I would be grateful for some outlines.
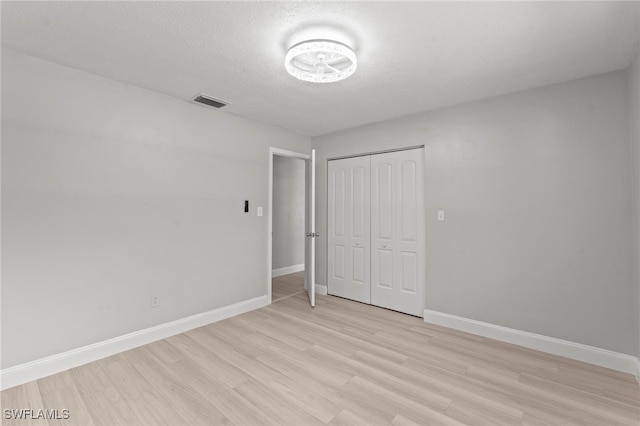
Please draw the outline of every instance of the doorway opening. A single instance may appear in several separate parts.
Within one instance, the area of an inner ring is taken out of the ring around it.
[[[310,305],[315,306],[314,248],[315,244],[314,203],[315,192],[314,187],[314,152],[310,155],[270,147],[269,160],[269,215],[268,238],[268,275],[267,294],[269,303],[296,295],[304,292],[308,292]]]
[[[305,261],[304,256],[305,234],[305,160],[277,155],[273,159],[272,225],[272,302],[304,292],[304,279]]]

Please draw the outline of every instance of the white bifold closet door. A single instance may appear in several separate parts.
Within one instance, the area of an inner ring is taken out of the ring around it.
[[[370,304],[370,194],[370,160],[368,156],[364,156],[332,161],[329,162],[328,177],[329,196],[328,203],[328,263],[329,269],[328,286],[331,294]]]
[[[371,156],[371,239],[372,243],[371,304],[384,307],[423,317],[424,309],[424,266],[425,262],[424,247],[424,225],[425,221],[424,208],[423,175],[423,150],[414,149]]]
[[[419,316],[423,316],[425,271],[423,164],[423,149],[415,149],[329,161],[329,197],[328,202],[329,218],[328,289],[331,294]]]

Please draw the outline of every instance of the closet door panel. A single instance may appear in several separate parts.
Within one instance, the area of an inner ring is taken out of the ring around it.
[[[328,293],[370,304],[370,161],[368,157],[356,157],[345,159],[329,161],[328,170],[328,228],[329,232],[328,241]],[[334,224],[338,225],[337,229],[333,229]]]
[[[400,252],[400,270],[401,274],[400,281],[401,282],[400,291],[412,294],[417,294],[417,272],[418,262],[416,253],[402,251],[404,252]]]
[[[342,294],[344,285],[347,278],[347,273],[346,268],[348,264],[347,245],[347,224],[348,220],[347,211],[347,181],[348,171],[344,166],[339,164],[329,163],[328,175],[328,283],[330,288],[338,295]]]
[[[393,222],[392,199],[393,173],[392,164],[388,162],[382,161],[374,156],[372,159],[372,181],[374,182],[372,198],[373,202],[372,223],[375,228],[375,232],[376,238],[391,241],[393,233]]]
[[[393,254],[391,250],[382,248],[377,248],[375,252],[377,256],[373,264],[374,270],[372,274],[373,279],[372,280],[373,285],[386,289],[392,289],[393,281]]]
[[[398,255],[395,260],[398,267],[398,275],[394,278],[398,283],[399,291],[397,303],[401,306],[407,305],[408,310],[413,310],[411,299],[417,296],[417,269],[418,263],[416,259],[419,249],[417,210],[418,210],[418,159],[413,155],[409,156],[398,153],[396,157],[398,182],[396,208],[398,212],[396,226],[398,230]]]
[[[400,210],[398,218],[400,221],[399,228],[401,241],[418,243],[417,226],[417,197],[418,193],[417,182],[417,165],[415,161],[404,161],[400,164],[399,177],[400,181],[398,194],[399,194],[398,206]]]
[[[393,235],[394,231],[393,208],[393,186],[394,182],[393,169],[393,157],[387,154],[380,154],[371,156],[372,205],[371,216],[372,231],[371,236],[373,257],[372,266],[372,303],[377,304],[373,295],[391,291],[393,287]]]
[[[361,285],[365,284],[366,278],[365,268],[367,263],[365,259],[365,249],[361,247],[353,247],[352,250],[353,263],[352,272],[352,276],[351,278],[353,282]]]
[[[398,231],[394,263],[397,267],[394,279],[398,284],[396,293],[392,299],[396,305],[397,310],[419,316],[423,316],[424,312],[425,262],[424,237],[425,228],[423,159],[424,151],[422,149],[395,152],[395,174],[397,178],[396,195],[398,200],[395,204],[396,218],[395,226]]]
[[[367,205],[368,205],[365,194],[366,181],[365,174],[370,172],[363,167],[357,167],[351,171],[352,177],[351,193],[352,195],[352,207],[353,205],[351,221],[352,225],[353,223],[351,237],[354,239],[365,239],[369,233],[369,229],[364,228],[368,222],[365,217],[370,213],[366,209]]]
[[[345,280],[345,247],[341,245],[335,244],[333,246],[333,273],[332,277],[335,279]]]
[[[371,273],[370,268],[371,261],[370,246],[370,211],[371,207],[370,170],[370,158],[365,156],[341,160],[346,162],[349,166],[349,190],[347,202],[349,214],[348,230],[349,230],[348,246],[351,254],[350,259],[349,279],[346,283],[344,297],[370,304],[370,277]]]
[[[346,237],[346,216],[345,212],[346,204],[346,170],[342,169],[337,169],[332,176],[332,183],[331,183],[333,207],[331,211],[332,226],[333,236],[337,238],[342,238]]]
[[[377,252],[389,251],[385,262],[380,254],[372,273],[371,300],[372,304],[419,316],[423,316],[424,304],[424,225],[422,149],[372,155],[372,180],[377,186],[372,188],[372,251]],[[391,225],[384,224],[388,220]]]

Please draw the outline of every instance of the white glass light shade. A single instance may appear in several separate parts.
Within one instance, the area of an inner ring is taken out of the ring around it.
[[[285,57],[285,67],[288,73],[301,80],[317,83],[326,83],[333,82],[345,79],[354,73],[357,67],[357,60],[355,52],[347,46],[339,42],[327,40],[310,40],[296,44],[289,49]]]

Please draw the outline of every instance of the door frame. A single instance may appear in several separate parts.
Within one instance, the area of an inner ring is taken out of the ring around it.
[[[273,252],[272,254],[273,234],[273,183],[274,161],[274,156],[278,156],[290,158],[300,159],[307,161],[311,158],[311,154],[305,154],[273,147],[269,147],[269,193],[268,197],[269,202],[268,207],[268,222],[267,239],[268,243],[267,258],[267,271],[268,275],[267,284],[267,303],[272,304],[272,274],[273,270],[272,266]],[[305,174],[305,193],[306,191],[306,176]],[[305,260],[305,270],[306,268],[306,258]]]

